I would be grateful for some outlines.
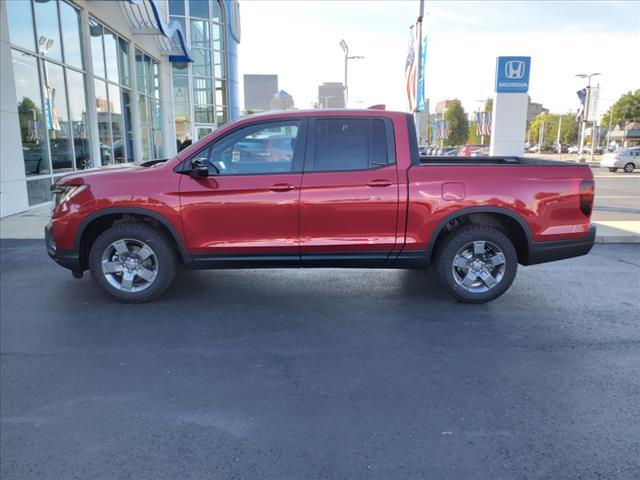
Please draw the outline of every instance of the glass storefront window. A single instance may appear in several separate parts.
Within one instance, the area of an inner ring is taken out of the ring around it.
[[[224,62],[226,46],[224,39],[224,8],[219,0],[187,0],[185,10],[182,9],[182,3],[178,1],[179,6],[169,6],[170,14],[175,16],[175,20],[186,21],[193,61],[190,68],[185,64],[172,66],[175,125],[178,151],[184,142],[188,142],[202,124],[221,126],[228,121],[227,108],[228,103],[226,85],[224,78],[226,74]],[[219,107],[222,112],[216,112]]]
[[[51,193],[50,189],[51,185],[51,178],[45,178],[41,179],[31,180],[27,181],[27,186],[28,202],[29,206],[38,205],[47,202],[51,200]]]
[[[212,31],[213,42],[213,46],[214,50],[222,50],[222,25],[214,24],[213,24]]]
[[[136,49],[135,54],[137,82],[137,88],[139,92],[138,101],[138,107],[142,145],[142,160],[148,160],[154,158],[162,158],[164,151],[162,124],[162,112],[160,100],[160,64],[153,58]]]
[[[185,7],[184,0],[169,0],[169,11],[170,15],[180,15],[184,16],[185,14]]]
[[[211,63],[211,50],[207,49],[193,48],[191,51],[193,60],[192,67],[192,71],[193,75],[198,76],[212,76]]]
[[[119,63],[120,67],[121,83],[126,86],[130,87],[131,83],[129,71],[129,43],[118,37],[118,41]]]
[[[223,12],[218,0],[213,0],[212,5],[212,13],[211,17],[213,21],[219,23],[223,23]]]
[[[103,40],[104,38],[104,47],[105,59],[106,75],[107,79],[116,83],[120,83],[119,66],[119,52],[118,39],[114,33],[104,28]]]
[[[98,117],[101,159],[102,165],[135,161],[134,156],[131,114],[131,76],[129,66],[129,43],[125,40],[95,20],[91,19],[92,30],[96,32],[102,32],[101,36],[104,40],[104,55],[99,60],[103,62],[98,68],[96,75],[106,78],[106,82],[99,78],[94,79]],[[144,72],[138,79],[144,86]]]
[[[38,37],[37,41],[39,53],[44,56],[60,61],[62,61],[62,48],[59,25],[57,2],[53,1],[45,2],[34,2],[36,26]]]
[[[212,82],[211,78],[203,78],[193,77],[193,102],[196,104],[206,105],[213,104],[213,93]]]
[[[223,125],[228,122],[227,110],[225,106],[216,106],[216,123],[219,125]]]
[[[209,19],[209,0],[189,0],[189,13],[191,17],[198,17],[200,18]]]
[[[212,105],[206,106],[208,105],[194,105],[194,117],[196,123],[214,123],[214,108]]]
[[[109,108],[111,116],[110,121],[112,133],[112,150],[114,163],[124,163],[127,161],[125,144],[125,130],[120,87],[110,83],[108,84],[109,104]]]
[[[107,84],[103,81],[96,79],[94,81],[95,94],[96,98],[95,101],[98,120],[98,135],[100,147],[101,165],[107,165],[112,163],[112,154],[111,147],[112,143],[111,138],[111,134],[109,108],[107,92]]]
[[[70,5],[65,2],[60,2],[60,19],[63,33],[64,53],[65,62],[80,69],[83,69],[82,46],[80,28],[80,20],[78,11]]]
[[[84,89],[84,74],[68,69],[66,70],[68,91],[73,93],[69,95],[69,102],[71,125],[75,156],[75,165],[77,169],[81,169],[90,168],[92,164],[91,159],[89,135],[88,134],[88,119],[86,101]]]
[[[225,82],[216,79],[215,84],[215,100],[217,105],[221,105],[226,103],[226,86]]]
[[[42,105],[38,66],[36,57],[18,51],[12,50],[12,59],[15,78],[17,106],[25,167],[25,172],[27,176],[47,174],[50,170],[45,117]]]
[[[210,22],[207,20],[191,20],[190,25],[191,46],[199,48],[210,48],[210,41],[209,28]]]
[[[133,160],[133,137],[131,117],[132,113],[131,112],[132,105],[131,94],[127,89],[122,89],[123,97],[123,109],[125,132],[126,132],[125,147],[126,155],[129,160]]]
[[[224,59],[222,53],[218,51],[214,51],[214,74],[216,78],[225,78]]]
[[[4,2],[7,11],[9,31],[9,37],[12,44],[26,49],[31,51],[35,51],[35,37],[33,25],[33,19],[31,6],[31,2]]]
[[[105,63],[102,38],[103,29],[101,24],[90,18],[89,23],[89,27],[91,39],[91,52],[93,63],[93,68],[94,74],[101,77],[105,77],[105,68],[104,63]]]
[[[54,173],[69,171],[73,171],[74,159],[72,147],[72,137],[67,106],[66,89],[63,68],[58,65],[48,61],[44,61],[45,97],[45,106],[50,112],[51,119],[48,123],[48,132],[52,166]]]

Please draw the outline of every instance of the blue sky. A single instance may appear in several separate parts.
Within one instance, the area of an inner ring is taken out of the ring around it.
[[[461,98],[467,111],[476,109],[476,100],[492,95],[496,55],[532,55],[531,97],[554,111],[576,110],[577,105],[575,91],[584,86],[575,73],[599,71],[604,74],[596,80],[602,85],[601,108],[603,112],[621,93],[640,87],[640,62],[633,58],[633,50],[640,51],[640,1],[537,1],[533,2],[515,1],[432,1],[426,0],[425,30],[429,43],[427,57],[427,93],[433,105],[444,98]],[[418,11],[418,1],[298,1],[242,0],[241,7],[243,36],[240,48],[240,73],[278,73],[280,87],[293,95],[298,108],[308,108],[316,99],[317,85],[325,81],[341,81],[343,77],[342,53],[338,45],[341,38],[346,40],[353,55],[365,55],[365,60],[350,62],[350,106],[356,107],[385,102],[389,108],[406,110],[404,91],[404,67],[408,38],[408,27],[415,21]]]

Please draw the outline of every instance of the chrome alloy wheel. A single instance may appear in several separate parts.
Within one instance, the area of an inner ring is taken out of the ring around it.
[[[475,241],[462,247],[454,257],[452,268],[455,281],[458,285],[467,291],[473,293],[484,293],[489,291],[496,287],[503,279],[506,269],[506,259],[501,249],[491,242],[483,241]]]
[[[156,254],[148,245],[141,241],[133,239],[120,239],[110,244],[105,250],[102,256],[101,263],[102,273],[111,286],[119,290],[127,292],[140,292],[153,284],[158,274],[158,262]]]

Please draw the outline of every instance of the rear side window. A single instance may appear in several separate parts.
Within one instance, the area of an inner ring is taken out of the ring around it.
[[[342,118],[328,119],[320,118],[315,121],[312,170],[316,172],[331,171],[365,170],[382,166],[392,163],[389,158],[389,147],[387,141],[387,130],[384,120],[363,118]]]

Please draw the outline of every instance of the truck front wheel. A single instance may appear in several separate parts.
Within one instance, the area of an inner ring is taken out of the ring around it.
[[[170,285],[175,277],[177,260],[173,246],[166,236],[151,226],[142,222],[128,222],[115,225],[105,231],[96,239],[91,248],[89,258],[89,265],[93,279],[105,292],[123,302],[130,303],[138,303],[153,300],[162,294]]]
[[[460,302],[471,303],[486,303],[499,297],[509,288],[515,277],[517,269],[517,254],[513,245],[509,238],[499,230],[484,225],[468,225],[455,230],[445,237],[438,249],[435,260],[435,269],[440,282],[449,295]]]

